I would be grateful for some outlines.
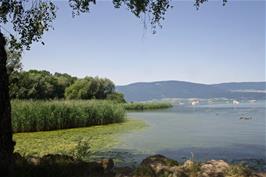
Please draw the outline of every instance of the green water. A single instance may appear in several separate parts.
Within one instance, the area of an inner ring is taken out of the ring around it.
[[[145,121],[148,127],[139,131],[132,132],[121,136],[121,143],[115,148],[119,151],[132,152],[132,156],[136,161],[140,161],[146,156],[159,153],[177,160],[183,160],[188,159],[192,156],[197,160],[220,159],[230,160],[243,159],[266,159],[265,152],[265,111],[266,113],[265,101],[258,101],[255,103],[244,102],[236,105],[226,103],[212,104],[200,104],[195,106],[187,105],[182,106],[178,105],[170,109],[165,110],[142,112],[132,112],[128,113],[128,117]],[[242,117],[251,117],[251,120],[244,120],[239,118]]]

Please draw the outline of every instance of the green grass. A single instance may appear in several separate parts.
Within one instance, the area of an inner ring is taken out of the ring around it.
[[[96,100],[88,101],[80,101],[82,100],[74,101],[75,100],[67,101],[32,101],[12,100],[12,124],[14,132],[22,132],[45,131],[70,128],[81,127],[86,127],[94,125],[101,125],[113,123],[123,122],[125,118],[125,110],[123,106],[109,101],[100,101]]]
[[[127,103],[123,104],[126,110],[133,111],[135,110],[138,111],[148,110],[161,109],[171,108],[172,106],[172,104],[164,102],[148,102],[144,103],[138,102],[134,102],[136,103]]]
[[[37,156],[41,156],[49,154],[61,154],[74,155],[76,149],[79,148],[80,142],[85,142],[90,146],[90,150],[92,153],[107,150],[114,146],[119,142],[118,138],[120,134],[139,129],[145,127],[145,123],[141,121],[137,120],[128,120],[123,123],[119,123],[107,125],[99,126],[95,126],[84,128],[77,128],[65,130],[52,131],[42,132],[22,133],[18,133],[14,134],[14,138],[16,142],[15,151],[25,156],[32,155]]]

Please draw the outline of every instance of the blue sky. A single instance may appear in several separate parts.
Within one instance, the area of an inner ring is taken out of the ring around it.
[[[57,18],[54,23],[54,29],[45,34],[43,39],[46,45],[34,44],[30,51],[25,51],[22,62],[25,70],[34,69],[41,69],[56,72],[68,73],[79,77],[90,76],[97,76],[109,78],[119,85],[135,82],[167,80],[178,80],[205,83],[215,83],[237,81],[265,81],[265,1],[231,1],[223,7],[221,1],[209,2],[205,4],[197,11],[193,5],[193,1],[173,1],[174,8],[169,10],[163,23],[163,28],[158,30],[156,35],[152,34],[149,28],[145,29],[142,20],[134,17],[126,8],[114,9],[111,2],[105,1],[98,2],[96,6],[93,6],[89,14],[82,15],[73,19],[69,8],[66,3],[58,1],[59,8]]]

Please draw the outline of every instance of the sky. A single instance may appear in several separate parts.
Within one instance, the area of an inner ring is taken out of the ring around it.
[[[210,84],[226,82],[261,81],[265,81],[265,1],[234,1],[230,0],[224,7],[221,1],[210,2],[206,3],[198,10],[193,6],[193,1],[172,1],[173,8],[168,11],[162,29],[157,29],[155,36],[149,27],[145,28],[142,19],[137,18],[124,7],[120,9],[114,9],[111,1],[101,1],[91,8],[91,12],[72,19],[71,10],[66,2],[57,1],[58,9],[57,17],[53,25],[55,29],[46,33],[43,38],[44,46],[39,43],[33,44],[31,51],[24,51],[22,62],[24,70],[34,69],[47,70],[51,72],[67,73],[78,77],[91,76],[107,77],[119,86],[135,82],[145,82],[165,80],[176,80]]]

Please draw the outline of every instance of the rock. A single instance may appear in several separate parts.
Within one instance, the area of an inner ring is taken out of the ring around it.
[[[24,158],[18,153],[13,153],[13,156],[16,164],[24,164],[22,163],[26,162],[25,158]]]
[[[257,177],[266,177],[266,172],[257,172],[259,173],[254,173],[254,175],[252,176]]]
[[[192,160],[188,160],[184,162],[183,167],[187,169],[191,169],[193,167],[194,163]]]
[[[50,164],[65,164],[74,163],[75,161],[75,159],[73,157],[65,155],[55,154],[50,154],[43,156],[41,159],[41,163]]]
[[[143,160],[139,167],[136,170],[136,174],[135,172],[134,177],[159,177],[163,176],[168,177],[182,177],[186,176],[181,166],[178,166],[178,163],[175,161],[164,156],[160,155],[153,155],[155,156],[151,156]]]
[[[152,168],[150,169],[156,174],[160,173],[163,169],[165,172],[165,170],[169,171],[170,168],[179,164],[175,161],[171,159],[164,157],[166,156],[158,155],[153,155],[155,156],[151,156],[143,160],[140,166],[148,168]]]
[[[234,164],[241,164],[255,171],[264,171],[265,173],[266,169],[266,161],[263,159],[242,159],[240,160],[235,160],[231,162]]]
[[[114,167],[114,161],[111,159],[104,159],[97,162],[100,166],[102,166],[104,170],[109,171],[111,171]]]
[[[160,155],[153,155],[155,156],[151,156],[143,160],[140,165],[143,166],[157,166],[155,165],[161,166],[159,165],[164,166],[173,166],[178,165],[178,161],[177,163],[176,161],[165,157],[166,156]]]
[[[203,164],[202,164],[200,168],[201,172],[200,172],[202,177],[223,177],[226,170],[229,168],[229,164],[222,160],[212,160],[207,162]]]
[[[114,169],[115,173],[115,177],[131,177],[134,170],[133,168],[127,167],[118,167]]]
[[[27,160],[28,163],[35,166],[40,165],[41,161],[41,159],[37,157],[28,157]]]

